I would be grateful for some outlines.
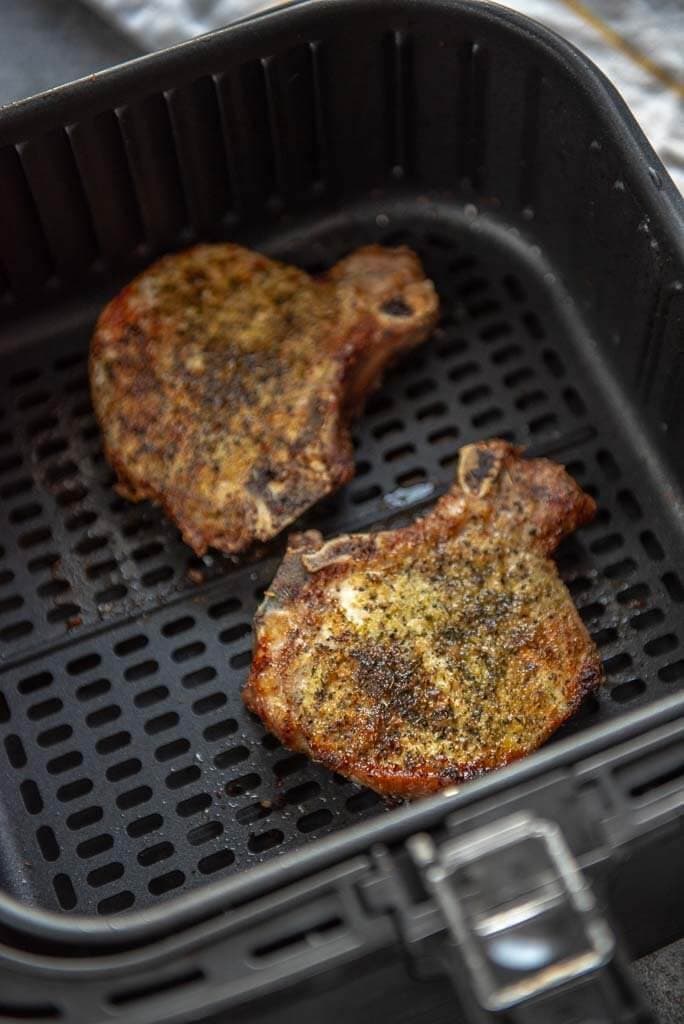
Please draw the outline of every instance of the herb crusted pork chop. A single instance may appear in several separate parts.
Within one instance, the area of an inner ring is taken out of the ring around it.
[[[133,500],[151,499],[161,504],[198,555],[210,546],[236,553],[254,541],[272,538],[312,504],[351,478],[354,464],[348,424],[396,354],[425,340],[437,320],[438,300],[416,257],[408,248],[363,247],[341,261],[320,279],[233,244],[200,245],[157,261],[111,301],[100,316],[91,345],[90,380],[95,410],[103,432],[106,455],[118,475],[120,493]]]
[[[288,550],[256,619],[254,658],[244,697],[247,705],[284,744],[379,792],[411,797],[425,794],[505,764],[538,748],[578,707],[582,698],[601,683],[601,660],[549,555],[563,537],[595,516],[595,503],[559,465],[544,459],[522,459],[519,450],[502,440],[467,445],[460,453],[457,482],[426,517],[400,530],[337,537],[325,543],[317,531],[291,537]]]

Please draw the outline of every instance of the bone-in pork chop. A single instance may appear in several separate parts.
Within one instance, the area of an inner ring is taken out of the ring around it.
[[[408,249],[370,246],[357,250],[319,278],[232,244],[198,245],[157,261],[112,300],[100,316],[91,345],[90,376],[94,407],[104,435],[105,453],[118,475],[120,492],[132,500],[153,499],[179,526],[186,542],[200,555],[211,545],[226,552],[237,552],[256,540],[269,540],[314,503],[354,475],[349,423],[396,354],[425,340],[437,320],[438,302],[432,283],[425,278],[417,257]]]
[[[601,683],[601,661],[550,555],[563,537],[595,516],[595,503],[559,465],[544,459],[523,459],[518,448],[494,439],[461,449],[456,483],[427,516],[402,529],[340,537],[325,542],[317,531],[291,537],[287,554],[256,617],[254,657],[244,696],[248,706],[284,744],[381,793],[411,796],[425,794],[505,764],[538,748],[578,707],[582,698]]]

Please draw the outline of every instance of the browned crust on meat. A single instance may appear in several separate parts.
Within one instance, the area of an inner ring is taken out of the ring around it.
[[[549,556],[562,537],[594,517],[595,505],[559,465],[546,460],[524,460],[519,449],[496,439],[462,449],[457,483],[426,517],[401,530],[336,538],[326,543],[315,531],[294,537],[255,621],[254,663],[243,695],[247,704],[286,745],[381,793],[414,798],[512,762],[537,748],[576,711],[585,696],[601,684],[600,658]]]
[[[274,536],[315,502],[352,478],[354,462],[348,423],[393,357],[427,338],[437,318],[437,297],[412,251],[369,246],[352,254],[320,279],[232,244],[198,246],[158,260],[110,302],[100,317],[91,343],[90,376],[94,408],[103,432],[105,452],[118,477],[120,493],[134,501],[150,499],[160,504],[198,555],[211,545],[229,553]]]

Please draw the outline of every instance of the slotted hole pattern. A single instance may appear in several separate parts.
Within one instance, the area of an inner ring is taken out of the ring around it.
[[[35,865],[33,882],[38,903],[66,911],[115,913],[154,902],[226,873],[234,872],[386,808],[379,798],[283,749],[244,708],[239,692],[248,668],[253,614],[278,562],[270,549],[257,561],[192,556],[159,510],[116,497],[87,394],[85,332],[18,371],[7,396],[1,459],[0,646],[8,656],[0,704],[0,757],[21,856]],[[684,676],[677,608],[684,600],[684,586],[664,521],[645,516],[638,461],[627,447],[609,447],[592,418],[591,387],[573,388],[575,364],[561,328],[537,305],[538,283],[459,248],[448,234],[429,240],[421,227],[384,240],[417,248],[442,298],[442,320],[431,341],[392,369],[355,428],[357,478],[306,516],[302,523],[332,533],[381,523],[401,508],[428,500],[449,486],[459,445],[496,432],[561,460],[599,502],[597,522],[565,543],[557,554],[560,570],[605,660],[607,685],[562,732],[566,734],[669,692]],[[349,235],[331,243],[327,264],[367,239]],[[281,252],[284,258],[307,264],[307,252]]]

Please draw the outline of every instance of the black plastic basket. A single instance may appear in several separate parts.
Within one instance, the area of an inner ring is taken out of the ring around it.
[[[680,197],[615,91],[582,55],[546,30],[504,9],[470,2],[310,0],[6,108],[0,112],[0,356],[3,366],[0,429],[0,941],[0,1018],[192,1020],[326,969],[325,993],[346,978],[343,1019],[379,1012],[373,1001],[391,983],[393,1014],[418,989],[427,938],[444,927],[403,840],[421,828],[462,835],[465,821],[530,807],[557,822],[582,866],[614,865],[618,850],[636,848],[606,884],[632,952],[642,952],[684,931],[684,910],[671,892],[680,848],[674,840],[681,795],[684,652],[684,459],[684,216]],[[315,272],[364,242],[408,243],[419,252],[440,293],[444,314],[434,337],[390,373],[356,429],[357,473],[351,485],[307,514],[306,523],[331,533],[402,521],[449,487],[459,446],[482,436],[506,436],[563,462],[599,503],[599,517],[559,551],[560,569],[604,657],[607,684],[541,753],[461,791],[402,810],[284,750],[243,707],[239,692],[249,663],[251,617],[283,551],[280,540],[252,559],[194,558],[158,510],[116,497],[89,400],[85,357],[95,315],[110,294],[157,253],[201,239],[237,239]],[[413,980],[398,977],[397,945],[421,952]],[[321,1014],[323,987],[315,998],[297,988],[301,1014]],[[438,1020],[444,989],[433,979],[425,1019]]]

